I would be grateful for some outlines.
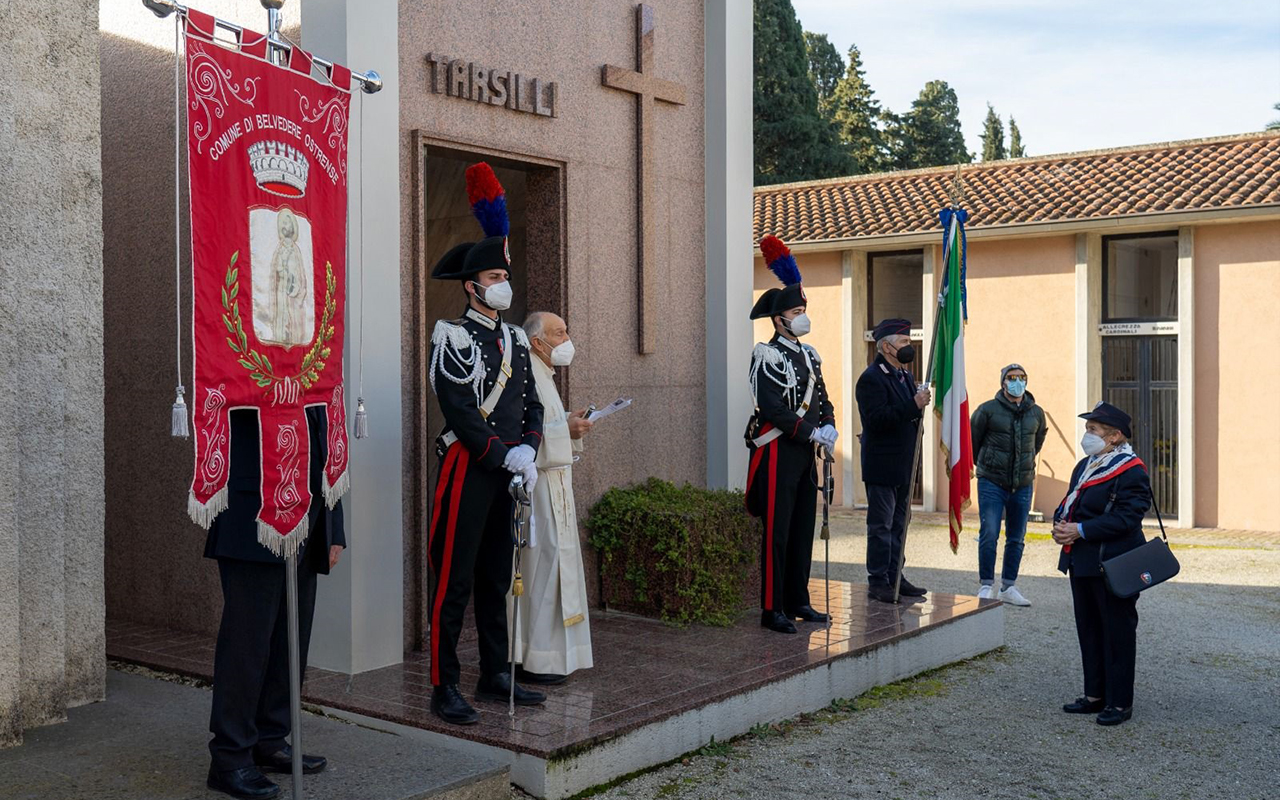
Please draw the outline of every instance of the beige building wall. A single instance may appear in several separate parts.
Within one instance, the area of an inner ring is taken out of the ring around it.
[[[1196,374],[1194,385],[1197,419],[1194,461],[1184,450],[1182,466],[1195,465],[1196,526],[1280,531],[1280,471],[1275,467],[1280,458],[1280,406],[1275,399],[1280,390],[1280,362],[1273,352],[1280,339],[1280,314],[1275,313],[1280,291],[1280,220],[1247,224],[1198,226],[1195,231],[1194,265],[1195,275]]]
[[[837,443],[833,471],[836,487],[833,505],[843,505],[845,496],[843,460],[848,448],[855,446],[853,434],[840,425],[841,409],[850,407],[855,398],[844,396],[843,386],[848,354],[842,331],[842,254],[839,250],[796,255],[808,301],[808,313],[812,322],[812,332],[802,340],[817,349],[823,360],[822,370],[825,383],[835,409],[840,438]],[[753,272],[755,290],[752,297],[756,299],[769,288],[781,285],[767,268],[762,258],[758,256],[754,259]],[[753,321],[754,341],[766,341],[772,337],[774,329],[769,318]],[[742,364],[741,380],[744,386],[748,385],[749,364]],[[749,315],[749,309],[742,309],[743,316]],[[740,427],[745,428],[745,418]]]

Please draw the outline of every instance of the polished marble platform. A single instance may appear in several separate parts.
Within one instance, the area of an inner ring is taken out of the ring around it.
[[[310,668],[305,675],[304,700],[361,722],[510,759],[512,781],[536,797],[560,798],[682,755],[715,739],[723,740],[748,731],[752,726],[823,708],[834,699],[856,696],[869,688],[986,652],[1003,644],[1003,612],[999,602],[937,593],[925,600],[893,607],[867,599],[865,586],[832,581],[832,626],[798,623],[799,635],[777,634],[758,627],[758,612],[745,612],[732,628],[675,628],[656,621],[618,613],[594,612],[591,618],[595,668],[574,675],[568,683],[550,688],[545,706],[519,709],[512,720],[504,704],[479,704],[481,723],[464,728],[445,724],[429,713],[429,660],[425,653],[409,653],[401,664],[352,676]],[[108,620],[107,647],[109,657],[204,678],[212,676],[213,639]],[[478,675],[473,627],[467,625],[461,646],[464,693],[472,688]],[[823,583],[817,579],[810,586],[815,608],[823,607]]]

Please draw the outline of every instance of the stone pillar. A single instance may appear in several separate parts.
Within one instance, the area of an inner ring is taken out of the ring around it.
[[[349,419],[353,419],[358,387],[361,306],[365,310],[364,335],[363,394],[369,414],[369,438],[351,440],[351,491],[344,500],[349,548],[338,568],[320,587],[311,650],[312,665],[354,674],[402,661],[404,650],[404,506],[400,476],[405,466],[402,403],[401,193],[411,182],[401,176],[398,65],[399,21],[397,0],[312,0],[303,7],[303,48],[361,71],[372,69],[380,73],[385,86],[379,94],[352,96],[349,172],[350,257],[348,264],[346,375]],[[360,277],[361,255],[364,261],[363,298]]]
[[[0,537],[0,745],[19,742],[25,729],[65,719],[66,707],[102,699],[105,686],[103,579],[103,444],[102,185],[100,161],[98,10],[95,4],[46,5],[25,3],[11,6],[6,13],[0,96],[0,197],[0,359]]]
[[[1081,233],[1076,235],[1075,302],[1076,308],[1075,403],[1080,412],[1090,409],[1102,398],[1101,351],[1101,336],[1100,331],[1102,296],[1101,237],[1095,233]],[[1077,418],[1075,428],[1077,458],[1083,458],[1084,454],[1078,442],[1084,431],[1084,421]]]
[[[1178,229],[1178,446],[1178,511],[1177,526],[1190,529],[1196,525],[1195,498],[1196,385],[1197,377],[1195,365],[1195,281],[1194,258],[1195,228],[1183,226]]]
[[[746,451],[740,436],[753,407],[746,378],[753,338],[748,314],[752,303],[752,272],[753,268],[752,211],[753,142],[752,137],[752,62],[753,24],[750,4],[727,0],[708,0],[705,7],[705,162],[706,256],[707,484],[712,488],[743,488],[746,476]]]

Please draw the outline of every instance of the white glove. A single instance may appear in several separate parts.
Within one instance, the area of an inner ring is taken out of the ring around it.
[[[521,444],[509,450],[503,463],[503,468],[513,473],[519,473],[524,471],[533,464],[536,458],[536,453],[530,445]]]
[[[829,449],[833,449],[838,438],[838,433],[833,425],[828,424],[821,427],[818,432],[819,433],[820,443]]]
[[[519,471],[522,473],[526,490],[532,495],[538,479],[538,472],[536,467],[532,462]]]
[[[821,430],[820,428],[815,428],[810,432],[809,440],[814,443],[823,444],[823,440]]]

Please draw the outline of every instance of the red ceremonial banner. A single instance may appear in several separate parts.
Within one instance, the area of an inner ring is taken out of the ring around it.
[[[306,407],[326,407],[328,455],[320,485],[331,508],[348,488],[348,454],[343,377],[349,71],[312,69],[310,55],[295,48],[288,69],[270,64],[252,47],[263,35],[244,30],[244,50],[212,40],[213,18],[192,11],[186,23],[187,123],[193,271],[193,296],[195,472],[187,509],[194,520],[206,528],[228,504],[229,412],[234,409],[256,409],[260,426],[262,506],[257,516],[259,541],[277,554],[291,554],[305,539],[311,498]]]

